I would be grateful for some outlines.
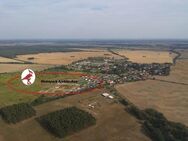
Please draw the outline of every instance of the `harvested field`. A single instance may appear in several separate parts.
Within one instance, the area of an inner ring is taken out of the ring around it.
[[[119,85],[116,87],[119,92],[125,97],[140,108],[142,109],[149,108],[153,108],[164,114],[168,119],[173,121],[180,122],[188,126],[188,113],[187,109],[188,105],[188,94],[187,96],[188,88],[188,76],[188,58],[188,51],[186,50],[181,50],[180,53],[182,54],[180,58],[184,58],[182,59],[177,59],[175,66],[171,66],[171,71],[169,76],[157,76],[156,78],[160,80],[150,80],[131,83],[127,84]],[[161,80],[165,80],[167,82],[159,81]],[[177,83],[172,83],[175,82]]]
[[[188,125],[188,113],[187,109],[188,105],[188,97],[187,93],[188,89],[188,86],[163,82],[152,80],[146,80],[148,81],[143,81],[125,84],[119,85],[115,88],[120,92],[122,96],[126,97],[126,98],[137,106],[142,109],[148,108],[152,108],[157,110],[162,113],[170,120],[183,123],[183,124]]]
[[[181,55],[179,59],[188,59],[188,49],[176,49],[176,51],[178,51]]]
[[[66,52],[48,53],[31,54],[27,55],[19,55],[18,54],[17,59],[26,61],[30,61],[35,63],[44,64],[51,64],[66,65],[78,60],[85,59],[89,57],[113,57],[120,58],[120,57],[109,52],[105,50],[101,50],[101,49],[99,50],[86,51],[74,52]],[[33,60],[28,60],[28,58],[30,58],[33,57]]]
[[[78,52],[66,52],[46,53],[33,54],[23,55],[18,55],[16,59],[22,60],[25,61],[30,61],[35,63],[44,64],[61,64],[66,65],[78,60],[85,59],[89,57],[111,57],[120,58],[120,56],[118,56],[107,51],[108,50],[98,49],[79,49],[82,51]],[[113,50],[116,52],[120,55],[122,55],[126,57],[131,61],[139,63],[172,63],[175,56],[175,54],[174,53],[170,53],[167,51],[157,51],[137,50],[128,50],[123,49],[125,50]],[[34,58],[31,60],[29,60],[29,58]]]
[[[0,55],[0,63],[10,63],[8,62],[20,63],[21,61],[16,60],[8,58],[2,57]]]
[[[50,67],[51,67],[53,66],[46,65],[32,64],[0,64],[0,73],[5,73],[12,72],[23,71],[25,69],[29,68],[35,70],[41,70],[46,69]]]
[[[138,63],[172,63],[175,56],[173,53],[169,53],[168,51],[158,51],[152,50],[154,51],[147,50],[149,51],[145,50],[125,50],[121,49],[123,50],[113,50],[116,52],[121,55],[122,55],[126,57],[131,61]]]
[[[156,78],[164,80],[177,82],[181,83],[185,83],[188,84],[188,50],[184,50],[180,51],[181,54],[180,59],[177,59],[176,64],[176,65],[171,67],[171,72],[169,76],[163,77],[160,76],[156,77]]]
[[[113,102],[112,100],[104,98],[100,94],[105,90],[101,89],[97,89],[97,90],[90,92],[85,93],[81,95],[77,95],[71,96],[61,99],[40,105],[35,107],[35,109],[37,112],[37,117],[48,113],[57,110],[68,107],[75,106],[79,108],[89,112],[97,119],[97,123],[93,126],[78,132],[74,134],[63,139],[63,140],[67,141],[73,141],[77,140],[86,141],[102,141],[106,140],[111,141],[150,141],[150,139],[144,135],[141,131],[141,126],[136,119],[129,114],[124,110],[124,106]],[[0,134],[7,141],[13,141],[11,140],[18,141],[22,140],[33,141],[31,140],[39,141],[43,140],[48,141],[58,141],[62,140],[57,138],[50,134],[44,129],[32,118],[23,122],[18,124],[9,126],[0,119],[0,131],[2,131]],[[89,108],[88,103],[98,102],[94,109]]]
[[[163,77],[161,76],[157,76],[156,78],[163,80],[176,82],[180,83],[184,83],[188,84],[188,59],[186,60],[178,60],[175,66],[172,66],[171,69],[170,76]]]

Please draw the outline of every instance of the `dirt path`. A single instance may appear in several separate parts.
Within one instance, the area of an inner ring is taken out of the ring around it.
[[[149,80],[158,81],[169,83],[181,85],[188,85],[187,83],[183,83],[174,81],[170,81],[166,80],[158,79],[155,78],[154,80],[152,79]]]

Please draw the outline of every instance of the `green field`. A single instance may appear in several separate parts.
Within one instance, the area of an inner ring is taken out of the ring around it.
[[[10,74],[6,73],[8,74],[0,74],[0,107],[7,106],[5,105],[10,105],[16,103],[25,102],[29,102],[33,100],[39,96],[33,95],[31,95],[18,93],[12,90],[8,89],[7,84],[6,84],[8,80],[18,73],[8,73]]]
[[[0,107],[1,107],[17,103],[24,102],[30,102],[39,97],[39,95],[35,95],[29,94],[19,93],[13,90],[8,88],[7,83],[7,81],[16,76],[16,75],[20,76],[22,74],[18,73],[7,73],[5,74],[0,74]],[[33,85],[29,86],[24,85],[19,78],[12,81],[11,82],[11,83],[16,89],[29,91],[36,92],[41,90],[45,90],[48,84],[44,85],[42,85],[40,81],[43,80],[54,80],[71,79],[77,79],[81,76],[75,75],[64,75],[60,74],[56,75],[49,74],[47,75],[37,75],[35,82]],[[50,83],[49,87],[52,86]]]

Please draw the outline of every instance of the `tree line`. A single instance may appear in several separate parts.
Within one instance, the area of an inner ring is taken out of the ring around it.
[[[159,112],[154,109],[148,108],[150,109],[141,110],[136,106],[128,100],[126,98],[122,98],[115,88],[111,87],[111,92],[114,92],[115,94],[118,98],[119,103],[120,103],[125,106],[125,110],[136,118],[142,122],[142,128],[145,134],[151,138],[152,140],[153,141],[188,141],[188,127],[183,124],[175,122],[170,121],[167,119],[165,117],[162,113]]]
[[[137,118],[137,119],[142,120],[144,121],[142,126],[146,135],[147,135],[154,141],[188,141],[188,128],[184,125],[183,124],[169,121],[165,118],[163,114],[153,109],[140,110],[140,109],[133,105],[129,105],[126,109],[126,110]]]

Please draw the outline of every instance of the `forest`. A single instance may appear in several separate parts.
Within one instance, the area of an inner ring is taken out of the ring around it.
[[[130,105],[127,107],[127,111],[133,115],[138,119],[143,121],[143,125],[142,126],[146,135],[147,135],[154,141],[188,141],[188,128],[184,125],[180,123],[169,121],[165,118],[163,114],[153,109],[149,109],[141,110],[135,106],[134,105]]]
[[[62,138],[75,132],[77,132],[92,125],[96,124],[96,119],[89,113],[75,107],[71,107],[56,111],[40,117],[36,119],[44,128],[56,136]]]
[[[18,103],[20,104],[15,104],[10,106],[4,107],[0,109],[0,114],[4,120],[8,123],[14,123],[14,124],[21,121],[29,118],[35,115],[36,115],[36,112],[29,104],[25,103]]]

